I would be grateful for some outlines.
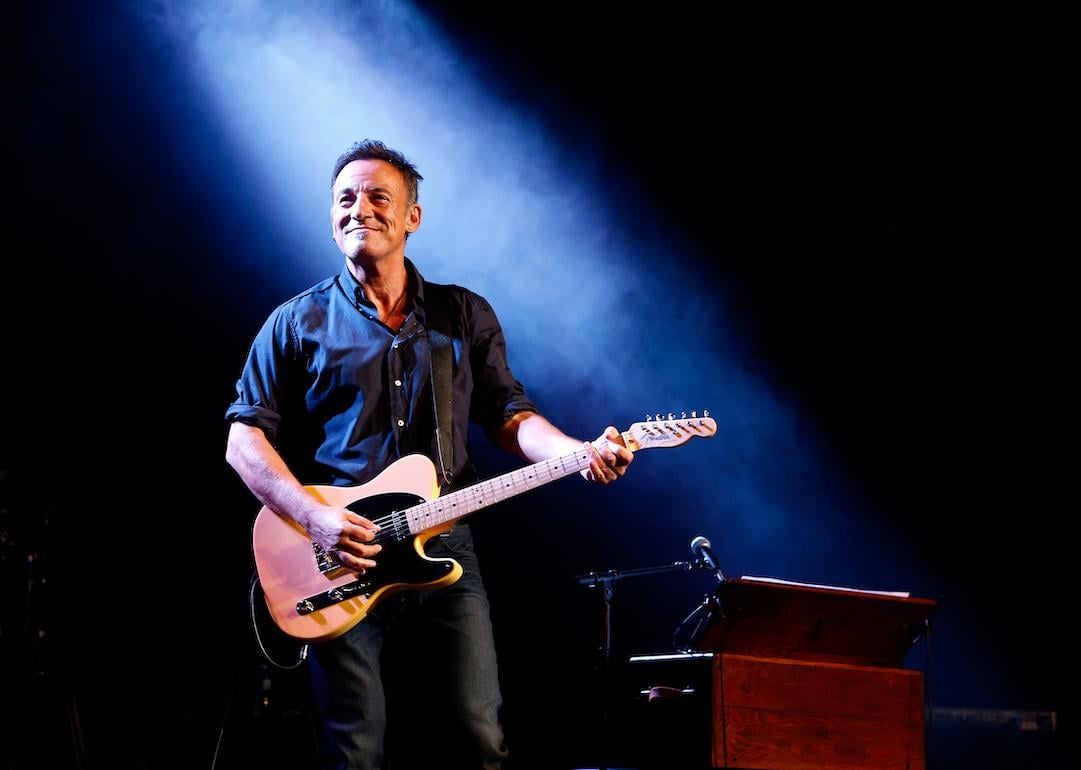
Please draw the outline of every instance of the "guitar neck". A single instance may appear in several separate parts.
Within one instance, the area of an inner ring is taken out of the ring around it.
[[[411,533],[416,534],[472,513],[481,509],[573,474],[588,468],[593,456],[585,447],[572,453],[548,459],[481,482],[439,498],[408,508],[404,512]]]
[[[594,455],[590,449],[584,446],[574,452],[537,463],[476,484],[448,495],[413,506],[403,511],[410,533],[414,535],[465,516],[483,508],[589,468]],[[694,411],[688,419],[685,412],[679,419],[670,414],[668,420],[662,420],[658,413],[657,421],[636,422],[620,434],[621,444],[634,453],[646,448],[679,446],[694,437],[709,437],[715,434],[717,426],[706,410],[701,418]]]

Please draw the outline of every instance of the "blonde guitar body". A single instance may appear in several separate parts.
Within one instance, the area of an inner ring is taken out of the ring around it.
[[[378,558],[378,565],[359,579],[371,584],[349,594],[349,587],[358,581],[358,575],[336,565],[321,568],[319,555],[307,533],[292,520],[279,516],[264,506],[254,524],[253,541],[256,565],[268,609],[278,627],[290,636],[309,641],[322,641],[342,634],[364,619],[381,598],[400,590],[437,587],[455,582],[462,573],[461,565],[450,559],[429,559],[422,549],[428,540],[453,527],[453,520],[399,541],[382,541],[383,551]],[[436,499],[439,490],[433,463],[423,455],[411,455],[397,460],[369,483],[350,487],[310,486],[307,490],[326,504],[350,509],[372,520],[423,501]],[[303,614],[297,604],[310,597],[327,596],[332,599],[334,589],[345,592],[342,600]]]

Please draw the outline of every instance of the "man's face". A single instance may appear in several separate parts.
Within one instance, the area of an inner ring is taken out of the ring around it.
[[[395,254],[404,255],[404,245],[407,234],[415,231],[420,226],[421,210],[419,205],[409,203],[407,187],[401,173],[387,162],[379,160],[357,160],[346,164],[339,173],[333,187],[333,199],[330,213],[334,240],[347,258],[372,264]]]

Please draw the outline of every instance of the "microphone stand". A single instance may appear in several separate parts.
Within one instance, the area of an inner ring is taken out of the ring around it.
[[[592,572],[576,576],[577,583],[591,589],[600,588],[602,593],[602,618],[603,632],[601,682],[601,759],[599,770],[608,770],[608,736],[610,675],[611,639],[611,608],[615,582],[627,578],[681,571],[712,568],[704,561],[691,562],[679,561],[671,564],[625,570],[610,570],[603,572]]]

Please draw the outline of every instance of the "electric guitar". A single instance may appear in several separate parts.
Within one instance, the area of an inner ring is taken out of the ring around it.
[[[306,641],[322,641],[339,636],[363,620],[382,598],[402,590],[436,588],[454,583],[462,574],[462,566],[452,558],[429,558],[423,549],[428,540],[451,529],[458,519],[493,504],[588,468],[594,455],[586,448],[522,468],[440,497],[435,466],[425,455],[413,454],[398,459],[368,483],[354,486],[309,486],[305,489],[323,503],[351,510],[382,527],[373,542],[383,545],[374,567],[359,575],[343,566],[334,555],[313,541],[301,526],[263,506],[256,519],[253,532],[254,557],[265,601],[275,624],[289,636]],[[695,438],[715,435],[717,425],[706,410],[701,416],[661,418],[635,423],[621,434],[621,443],[632,451],[657,447],[675,447]]]

